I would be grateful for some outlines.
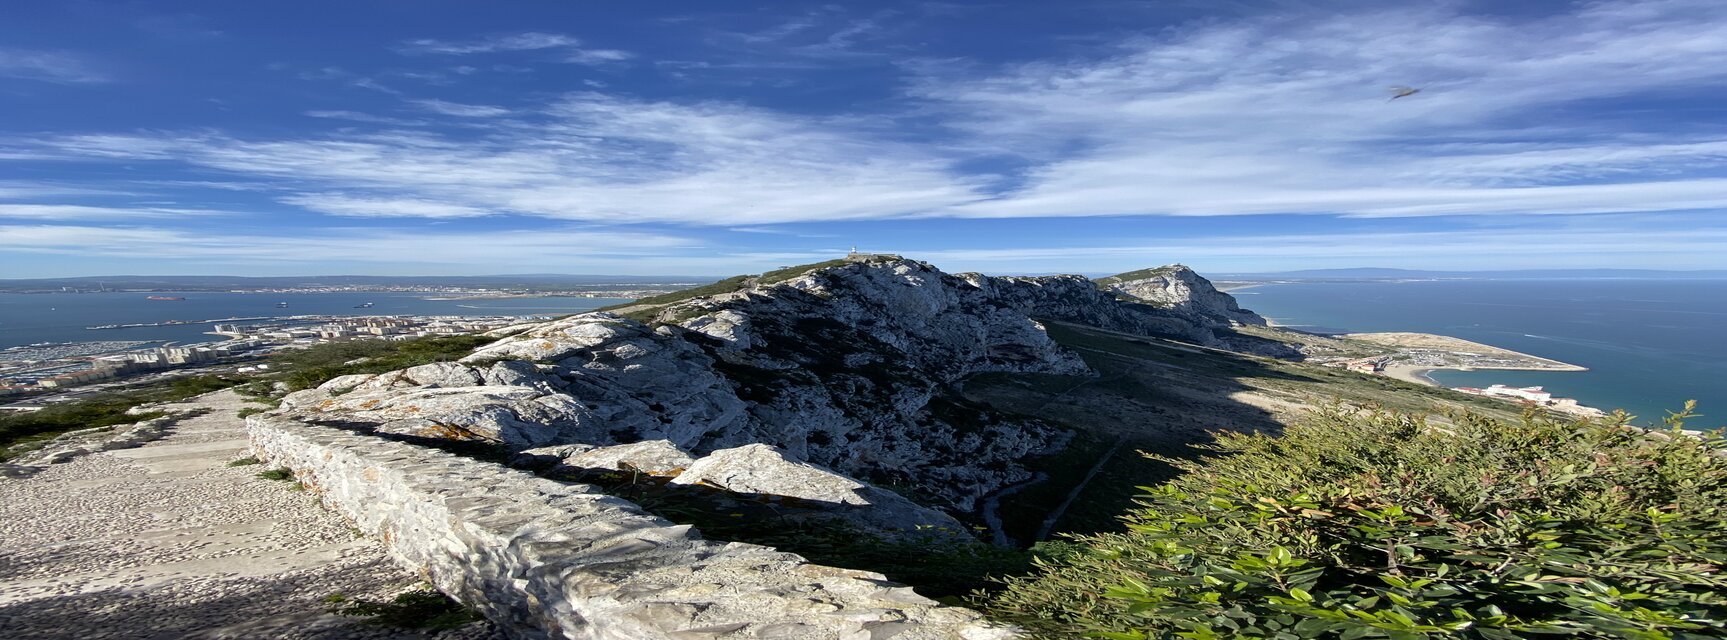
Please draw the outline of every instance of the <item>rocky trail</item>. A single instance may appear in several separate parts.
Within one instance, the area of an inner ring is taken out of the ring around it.
[[[208,414],[180,421],[164,438],[136,448],[93,453],[22,478],[0,478],[0,638],[157,639],[182,638],[405,639],[491,639],[497,634],[483,623],[437,634],[386,628],[329,613],[325,597],[337,594],[382,602],[421,583],[419,578],[391,561],[378,541],[358,537],[340,517],[320,506],[312,494],[291,490],[292,482],[258,479],[262,466],[226,466],[247,453],[246,430],[236,411],[247,406],[237,394],[225,391],[200,397],[170,409],[209,408]]]

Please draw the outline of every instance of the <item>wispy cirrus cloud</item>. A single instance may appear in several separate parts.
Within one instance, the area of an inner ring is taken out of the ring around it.
[[[419,265],[444,263],[514,265],[533,263],[555,268],[581,264],[585,260],[640,260],[642,256],[664,255],[700,245],[679,236],[621,231],[572,229],[466,231],[419,231],[333,228],[274,235],[223,234],[155,226],[100,226],[53,224],[0,224],[0,251],[86,256],[123,256],[145,261],[192,261],[211,264],[265,262],[296,264],[314,268],[333,262]]]
[[[584,48],[580,39],[563,34],[534,32],[502,35],[477,39],[453,41],[432,39],[419,39],[409,41],[396,48],[398,52],[409,55],[461,55],[552,50],[563,51],[563,56],[557,59],[563,62],[587,65],[598,65],[619,62],[635,57],[633,53],[617,49],[597,48]]]
[[[728,225],[823,219],[872,219],[910,215],[977,197],[966,179],[948,172],[946,159],[917,145],[852,130],[864,122],[850,118],[844,126],[820,117],[796,116],[730,103],[680,104],[634,100],[589,93],[568,96],[543,110],[532,123],[511,120],[492,123],[483,138],[457,140],[430,132],[335,136],[321,139],[258,141],[211,135],[153,136],[72,136],[41,141],[43,145],[72,157],[166,159],[257,178],[285,178],[319,187],[314,193],[339,192],[381,209],[392,199],[405,203],[394,211],[413,211],[425,202],[440,202],[481,215],[504,213],[608,223],[671,222]],[[869,129],[890,128],[891,122],[875,122]]]
[[[1208,23],[1120,43],[1117,53],[1104,57],[1027,63],[981,74],[975,68],[951,71],[929,66],[916,94],[946,108],[947,122],[976,153],[1015,159],[1025,169],[1004,178],[994,198],[958,207],[950,213],[972,216],[1063,216],[1113,214],[1217,215],[1283,212],[1376,216],[1481,213],[1585,213],[1727,206],[1717,179],[1727,175],[1726,137],[1718,129],[1670,127],[1668,121],[1600,119],[1598,109],[1614,109],[1612,101],[1653,91],[1671,95],[1720,95],[1727,86],[1727,4],[1689,0],[1590,3],[1571,13],[1526,21],[1462,15],[1449,5],[1343,14],[1327,13]],[[1383,88],[1396,84],[1423,86],[1416,96],[1389,102]]]
[[[996,66],[907,61],[912,89],[872,112],[819,115],[716,100],[658,100],[589,91],[513,108],[422,99],[411,103],[434,113],[466,118],[462,131],[383,135],[336,131],[324,135],[262,139],[207,132],[49,137],[15,151],[94,160],[165,161],[257,179],[290,180],[290,203],[320,203],[329,214],[438,217],[507,214],[604,223],[671,223],[724,226],[919,217],[1198,216],[1289,213],[1355,217],[1580,214],[1727,209],[1727,133],[1704,121],[1598,119],[1599,110],[1644,93],[1702,96],[1727,93],[1727,5],[1699,0],[1592,3],[1560,15],[1520,19],[1464,14],[1449,5],[1202,22],[1118,41],[1099,55]],[[470,41],[413,41],[424,55],[577,49],[577,39],[559,34],[529,33]],[[758,37],[776,41],[801,37],[811,24],[791,23]],[[1383,90],[1392,83],[1424,86],[1416,96],[1390,102]]]
[[[83,59],[73,54],[64,52],[31,50],[0,47],[0,77],[42,81],[66,84],[91,84],[111,81],[108,76],[94,69]]]
[[[428,121],[392,117],[347,110],[311,110],[303,112],[305,116],[317,118],[400,126],[425,126]]]
[[[486,210],[442,201],[396,197],[356,197],[343,194],[306,194],[281,198],[280,201],[314,211],[349,217],[392,217],[447,218],[478,217],[492,214]]]
[[[397,48],[404,53],[459,55],[467,54],[533,50],[574,47],[580,45],[580,40],[564,34],[528,32],[472,40],[454,41],[431,39],[410,40]]]
[[[0,203],[0,219],[32,219],[59,220],[98,219],[174,218],[194,216],[222,215],[223,212],[210,210],[154,207],[145,206],[133,207],[98,206],[58,204],[20,203]]]
[[[508,115],[511,111],[505,108],[487,105],[477,105],[465,104],[433,99],[421,99],[410,101],[414,104],[425,110],[440,114],[468,118],[487,118]]]
[[[1236,234],[1187,237],[1171,240],[1145,239],[1103,244],[1052,246],[1029,243],[980,249],[931,249],[915,247],[882,247],[955,270],[975,270],[996,273],[1059,272],[1114,273],[1126,265],[1163,264],[1178,260],[1207,272],[1271,271],[1329,267],[1338,264],[1395,264],[1418,269],[1480,269],[1483,264],[1498,269],[1539,268],[1598,268],[1604,265],[1635,264],[1647,268],[1688,269],[1721,262],[1713,257],[1727,254],[1727,230],[1663,228],[1631,223],[1564,228],[1529,227],[1430,231],[1287,234]]]

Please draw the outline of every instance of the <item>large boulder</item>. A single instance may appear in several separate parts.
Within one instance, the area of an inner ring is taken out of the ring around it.
[[[631,471],[658,476],[675,476],[691,466],[695,461],[688,453],[666,440],[652,440],[629,444],[595,448],[571,453],[562,460],[563,466],[586,470]]]

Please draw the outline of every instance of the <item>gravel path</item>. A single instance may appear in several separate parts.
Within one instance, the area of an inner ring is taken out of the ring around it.
[[[381,628],[328,613],[323,598],[335,594],[385,601],[421,581],[388,559],[379,542],[358,536],[340,517],[320,506],[312,495],[290,490],[290,482],[258,479],[259,466],[227,467],[226,463],[245,455],[245,430],[235,411],[247,406],[239,396],[224,390],[176,407],[209,406],[209,414],[179,422],[167,437],[138,448],[97,453],[52,466],[29,478],[0,480],[0,638],[158,639],[181,638],[403,639],[488,640],[501,637],[485,623],[437,634]]]

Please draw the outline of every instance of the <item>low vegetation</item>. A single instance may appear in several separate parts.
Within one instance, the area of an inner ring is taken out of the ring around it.
[[[460,335],[431,337],[397,341],[369,340],[320,344],[306,349],[284,352],[271,357],[271,364],[276,372],[270,379],[285,382],[290,391],[311,388],[342,375],[382,373],[419,365],[455,360],[468,355],[477,347],[494,342],[495,338],[478,335]]]
[[[247,466],[256,465],[262,463],[259,459],[253,456],[249,456],[228,462],[226,466],[231,467]]]
[[[630,302],[601,308],[596,311],[615,311],[624,317],[643,322],[652,322],[663,307],[704,296],[713,296],[736,292],[754,286],[768,286],[787,281],[812,271],[848,264],[843,258],[821,262],[792,266],[766,272],[758,276],[744,275],[734,276],[710,284],[644,298]],[[671,319],[673,323],[694,317],[697,313],[693,312],[685,317]]]
[[[595,311],[616,311],[634,308],[636,310],[624,312],[620,315],[644,322],[651,320],[660,307],[702,296],[719,295],[739,291],[748,286],[752,276],[739,275],[706,285],[680,290],[656,296],[639,299],[635,301],[601,308]]]
[[[284,467],[271,469],[255,474],[255,477],[266,480],[277,481],[286,481],[291,480],[295,477],[292,469]]]
[[[455,629],[483,619],[477,612],[460,604],[429,586],[423,586],[397,595],[387,603],[335,594],[324,598],[325,602],[332,605],[330,612],[344,616],[364,618],[367,623],[387,627],[433,631]]]
[[[1511,421],[1460,412],[1439,426],[1415,414],[1331,405],[1288,428],[1284,436],[1220,433],[1206,460],[1167,460],[1186,474],[1156,487],[1143,487],[1139,505],[1126,516],[1127,531],[1076,538],[1082,550],[1048,562],[982,603],[995,615],[1024,625],[1043,636],[1128,639],[1253,637],[1418,638],[1422,637],[1519,638],[1535,634],[1638,638],[1714,637],[1727,631],[1727,446],[1718,434],[1695,437],[1679,430],[1688,412],[1669,419],[1670,430],[1649,431],[1625,425],[1625,417],[1572,422],[1532,413]]]
[[[128,410],[147,404],[173,402],[240,384],[244,379],[228,376],[207,375],[183,377],[117,392],[103,394],[82,400],[49,406],[38,411],[0,415],[0,462],[33,449],[45,441],[69,431],[133,423],[163,416],[163,412],[154,411],[128,414]]]
[[[766,286],[786,281],[816,270],[847,265],[847,259],[836,259],[827,261],[788,267],[763,273],[757,280],[759,285]]]
[[[1102,284],[1113,284],[1121,282],[1147,279],[1155,277],[1168,275],[1173,273],[1177,270],[1172,266],[1166,266],[1136,270],[1096,279],[1095,282]]]

